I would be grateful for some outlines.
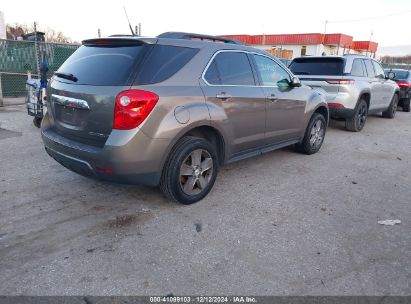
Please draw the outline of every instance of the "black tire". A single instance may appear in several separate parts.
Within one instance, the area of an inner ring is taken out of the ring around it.
[[[411,97],[407,99],[405,99],[403,100],[402,107],[404,112],[410,112],[410,105]]]
[[[171,200],[176,201],[182,204],[192,204],[197,202],[204,198],[211,190],[215,182],[218,170],[218,158],[216,148],[208,141],[201,138],[188,136],[182,138],[175,146],[172,150],[164,166],[160,183],[160,188],[164,195]],[[202,168],[197,168],[193,163],[193,154],[197,151],[201,151],[200,160],[201,166],[205,160],[212,161],[211,171],[202,173]],[[187,174],[181,174],[183,167],[183,161],[185,166],[191,158],[191,164],[185,167],[193,170],[192,176]],[[189,194],[185,193],[185,184],[190,181],[193,181],[193,193]],[[202,188],[200,180],[207,181],[206,187]]]
[[[382,115],[384,118],[388,118],[390,119],[394,118],[398,107],[399,98],[397,94],[394,94],[394,95],[390,104],[390,105],[387,110],[382,113]]]
[[[305,154],[310,155],[318,152],[320,149],[324,140],[326,129],[327,124],[325,119],[323,115],[319,113],[314,113],[311,118],[306,130],[303,140],[295,146],[297,151]],[[320,129],[318,129],[318,124],[320,124]]]
[[[346,119],[345,124],[346,129],[353,132],[359,132],[364,128],[368,113],[368,109],[367,102],[363,99],[361,99],[357,105],[353,117]]]
[[[42,118],[34,117],[33,120],[34,127],[35,126],[38,128],[40,128],[41,124]]]

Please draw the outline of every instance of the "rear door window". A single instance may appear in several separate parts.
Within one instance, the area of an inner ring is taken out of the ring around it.
[[[204,76],[205,80],[210,84],[217,85],[255,85],[255,81],[251,66],[248,57],[246,53],[240,52],[231,52],[222,52],[217,54],[209,66]]]
[[[310,58],[304,57],[306,58],[298,58],[294,59],[292,63],[290,64],[289,68],[294,74],[301,75],[325,75],[336,76],[343,75],[344,65],[344,58],[326,58],[328,57],[320,58]]]
[[[364,67],[361,59],[354,59],[351,71],[351,75],[354,76],[362,77],[366,76],[364,69]]]
[[[366,69],[368,77],[372,78],[376,77],[376,75],[372,64],[370,60],[363,60],[365,64]]]

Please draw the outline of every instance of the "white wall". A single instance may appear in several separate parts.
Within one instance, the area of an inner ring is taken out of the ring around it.
[[[321,56],[324,52],[328,55],[343,55],[344,53],[344,47],[331,46],[319,44],[315,45],[306,45],[306,56]],[[254,47],[264,50],[269,50],[275,47],[278,49],[280,48],[293,51],[293,58],[301,56],[301,51],[302,45],[251,45]],[[346,48],[345,53],[348,53],[348,49]]]
[[[6,27],[4,14],[1,10],[0,12],[0,39],[6,39]]]

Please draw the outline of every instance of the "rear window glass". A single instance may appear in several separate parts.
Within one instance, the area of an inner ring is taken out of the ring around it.
[[[300,58],[294,59],[292,63],[290,64],[289,68],[294,74],[301,75],[343,75],[344,64],[344,60],[339,58],[329,58],[323,57],[325,58]]]
[[[211,84],[222,85],[255,85],[255,81],[250,63],[246,54],[242,52],[223,52],[218,54],[217,54],[213,61],[210,65],[205,75],[205,79]]]
[[[408,79],[409,75],[409,72],[404,70],[393,70],[391,71],[395,73],[395,79],[400,80],[404,80]],[[388,72],[391,70],[386,71]]]
[[[77,82],[73,82],[58,77],[59,81],[78,84],[91,85],[132,85],[135,78],[135,84],[150,84],[163,81],[170,77],[185,65],[196,53],[199,49],[185,48],[172,46],[140,44],[142,45],[118,46],[82,46],[67,59],[57,72],[71,74],[77,78]]]

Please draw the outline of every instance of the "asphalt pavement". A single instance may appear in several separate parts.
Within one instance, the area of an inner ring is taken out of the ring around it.
[[[320,153],[311,156],[301,155],[287,148],[226,166],[221,169],[213,190],[203,201],[193,205],[185,206],[167,201],[156,188],[111,184],[86,178],[69,171],[57,163],[46,154],[41,141],[39,129],[35,128],[22,106],[10,106],[0,110],[0,294],[7,295],[239,295],[411,295],[411,113],[399,112],[394,120],[373,116],[368,118],[366,128],[360,133],[345,132],[342,122],[332,121]],[[393,226],[382,226],[377,221],[396,218],[402,222]]]

